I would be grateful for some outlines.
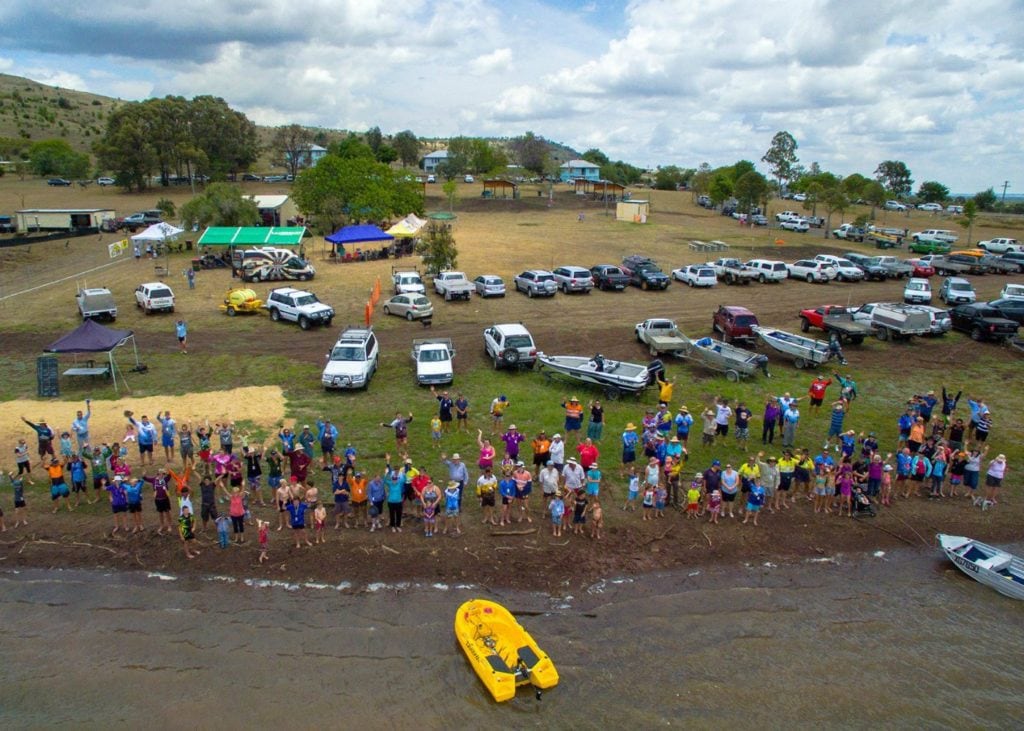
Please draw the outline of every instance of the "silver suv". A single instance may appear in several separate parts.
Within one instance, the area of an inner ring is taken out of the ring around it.
[[[543,296],[554,296],[557,291],[558,286],[552,273],[545,270],[526,270],[517,275],[514,279],[514,286],[516,290],[526,293],[528,297]]]
[[[335,314],[333,308],[319,301],[315,295],[309,292],[288,287],[271,290],[263,307],[268,310],[273,321],[287,320],[297,322],[301,329],[306,330],[317,324],[329,326]]]
[[[567,294],[571,292],[581,292],[589,294],[595,285],[590,271],[586,268],[575,266],[561,266],[551,270],[560,289]]]
[[[379,352],[379,344],[371,328],[349,327],[343,331],[327,357],[327,362],[322,375],[322,384],[325,389],[351,389],[366,388],[377,367]]]
[[[522,324],[498,324],[485,329],[483,334],[486,354],[491,358],[496,370],[502,367],[523,368],[532,368],[537,358],[537,349],[531,333]]]

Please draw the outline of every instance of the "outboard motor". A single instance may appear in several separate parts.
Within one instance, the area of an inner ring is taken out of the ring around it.
[[[650,362],[647,367],[648,375],[648,385],[654,385],[659,379],[664,380],[665,376],[665,367],[661,359],[655,359]]]

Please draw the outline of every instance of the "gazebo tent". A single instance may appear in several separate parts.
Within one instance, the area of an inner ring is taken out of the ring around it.
[[[352,225],[344,227],[325,237],[325,240],[337,248],[347,244],[366,243],[386,241],[393,241],[395,237],[372,225]]]
[[[251,246],[287,247],[300,246],[306,233],[306,227],[208,227],[203,233],[198,242],[198,247],[228,247]]]
[[[411,212],[410,214],[387,230],[387,234],[397,238],[412,238],[416,236],[422,228],[426,225],[427,221],[418,217]]]
[[[168,239],[172,239],[183,233],[184,230],[166,222],[161,222],[150,226],[143,231],[130,237],[133,242],[144,242],[159,241],[164,242]]]
[[[114,354],[115,349],[131,341],[136,367],[139,365],[138,353],[133,331],[108,328],[90,319],[83,322],[81,326],[49,345],[44,351],[50,353],[106,353],[116,393],[118,372]],[[127,383],[121,373],[122,381],[127,388]]]

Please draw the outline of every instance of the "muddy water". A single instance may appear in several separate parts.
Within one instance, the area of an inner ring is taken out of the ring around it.
[[[1024,607],[973,582],[931,554],[908,552],[779,566],[764,562],[736,568],[603,581],[573,595],[488,594],[515,610],[556,662],[563,682],[538,702],[527,691],[500,708],[490,701],[454,643],[450,621],[459,602],[486,590],[460,587],[341,587],[278,585],[137,575],[42,571],[0,574],[0,727],[107,726],[166,728],[303,728],[330,725],[370,728],[479,728],[485,725],[556,728],[643,728],[665,725],[717,728],[781,727],[794,724],[857,727],[1014,727],[1024,718]]]

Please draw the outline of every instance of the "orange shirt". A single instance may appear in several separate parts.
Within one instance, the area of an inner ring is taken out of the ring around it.
[[[546,438],[537,438],[532,441],[532,446],[534,454],[544,454],[550,452],[550,446],[551,442]]]
[[[351,501],[355,503],[360,503],[367,500],[367,481],[365,477],[356,477],[354,476],[349,478],[350,494]]]
[[[578,402],[570,402],[565,405],[566,418],[577,419],[581,419],[583,412],[583,408]]]
[[[57,480],[63,478],[64,472],[63,466],[59,464],[52,464],[46,468],[49,476],[53,480]]]
[[[909,440],[919,443],[924,443],[924,425],[915,423],[911,428],[909,435]]]

